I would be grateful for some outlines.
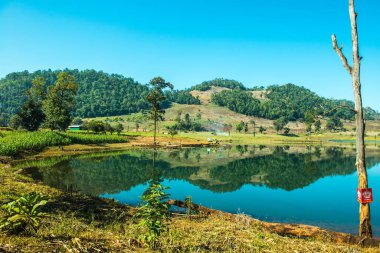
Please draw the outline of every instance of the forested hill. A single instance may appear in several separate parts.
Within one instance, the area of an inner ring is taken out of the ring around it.
[[[190,92],[207,93],[212,103],[220,106],[224,106],[238,113],[270,119],[301,120],[305,118],[307,114],[327,116],[327,117],[336,116],[343,119],[353,119],[354,115],[352,109],[355,105],[351,101],[328,99],[323,98],[308,89],[292,84],[288,84],[280,86],[258,87],[248,89],[240,82],[233,80],[219,78],[209,81],[203,82],[189,89],[183,90],[166,91],[167,100],[163,103],[163,107],[169,107],[171,102],[183,104],[200,104],[201,102],[196,95],[192,96]],[[148,92],[148,86],[137,82],[130,78],[115,74],[108,74],[100,71],[90,70],[73,70],[65,69],[64,71],[73,75],[79,85],[76,108],[73,114],[80,117],[113,116],[127,114],[149,109],[149,105],[146,99]],[[26,92],[31,86],[32,82],[38,75],[46,78],[46,87],[55,83],[59,71],[44,70],[31,73],[25,71],[8,74],[5,78],[0,79],[0,125],[6,125],[10,117],[18,112],[26,98]],[[378,113],[370,108],[365,108],[366,119],[380,118]],[[211,89],[214,87],[221,87],[218,89]],[[212,92],[216,90],[221,92]]]
[[[275,119],[282,118],[288,121],[302,120],[307,118],[307,114],[313,116],[334,117],[352,120],[354,119],[354,102],[346,100],[327,99],[319,96],[315,93],[303,87],[292,84],[280,85],[282,86],[274,85],[270,86],[265,89],[257,87],[250,89],[241,89],[241,88],[225,90],[211,95],[211,102],[217,105],[228,107],[230,110],[247,115],[270,119]],[[365,116],[368,120],[380,118],[380,114],[368,106],[365,110]]]
[[[82,70],[84,71],[64,69],[64,71],[73,75],[79,85],[76,107],[74,116],[86,117],[122,115],[149,109],[149,105],[146,99],[148,92],[148,87],[122,75],[112,74],[108,74],[100,71],[90,70]],[[5,125],[11,116],[18,112],[26,97],[26,90],[30,88],[32,84],[32,80],[38,76],[43,76],[46,80],[46,86],[54,84],[60,71],[45,70],[32,73],[26,71],[22,72],[17,72],[9,74],[4,78],[0,80],[0,125]],[[199,104],[199,100],[190,95],[188,91],[174,91],[167,93],[168,101],[165,101],[165,106],[170,106],[170,102]]]

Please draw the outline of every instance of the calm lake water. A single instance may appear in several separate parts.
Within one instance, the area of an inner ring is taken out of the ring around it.
[[[133,150],[114,153],[102,153],[73,158],[59,158],[25,163],[20,166],[35,177],[54,187],[69,191],[78,191],[91,195],[115,199],[123,203],[137,205],[149,179],[153,174],[162,176],[164,185],[170,187],[171,198],[183,200],[190,195],[195,203],[233,213],[244,213],[262,220],[279,222],[308,224],[343,232],[357,233],[358,215],[359,206],[356,199],[357,178],[355,167],[355,150],[351,148],[333,147],[296,147],[235,146],[216,148],[196,148],[177,150],[158,150],[153,164],[153,150]],[[373,228],[375,236],[380,236],[380,205],[378,199],[380,195],[380,147],[367,148],[367,163],[370,187],[373,187],[375,202],[371,205]]]

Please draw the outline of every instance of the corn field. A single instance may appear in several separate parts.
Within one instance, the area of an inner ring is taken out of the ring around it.
[[[31,151],[40,151],[46,147],[53,146],[59,146],[73,144],[89,144],[112,143],[116,143],[127,142],[127,138],[114,135],[106,135],[84,134],[65,133],[61,133],[50,131],[27,132],[23,131],[11,131],[6,132],[2,132],[3,134],[0,140],[0,155],[5,156],[16,156],[20,154],[20,152]]]

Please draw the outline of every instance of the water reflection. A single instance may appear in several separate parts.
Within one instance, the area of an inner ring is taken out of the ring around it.
[[[134,150],[119,152],[94,154],[77,157],[63,157],[37,161],[30,161],[16,165],[24,169],[25,173],[30,173],[34,178],[65,191],[78,191],[91,195],[117,199],[122,203],[137,204],[151,178],[163,179],[163,185],[171,187],[169,192],[174,199],[183,199],[189,195],[193,197],[194,201],[203,205],[231,212],[243,212],[263,220],[280,222],[301,223],[320,226],[339,231],[356,233],[358,221],[358,205],[356,199],[357,178],[355,173],[355,149],[342,147],[288,146],[275,147],[265,146],[228,146],[216,148],[200,148],[177,150],[158,150],[155,160],[153,150]],[[375,146],[367,150],[367,166],[369,170],[369,182],[376,196],[380,195],[380,165],[380,149]],[[380,209],[380,205],[376,200],[371,206],[373,217],[373,228],[375,236],[380,234],[380,220],[376,216]]]
[[[212,149],[204,149],[200,148],[169,151],[165,150],[158,151],[154,164],[154,170],[152,170],[154,151],[144,150],[98,156],[82,157],[54,161],[46,160],[37,164],[29,163],[22,166],[32,168],[38,168],[38,173],[33,172],[34,178],[39,178],[49,185],[65,190],[70,189],[93,195],[99,195],[105,193],[115,193],[128,190],[135,186],[144,184],[153,177],[162,178],[171,180],[178,179],[186,180],[192,184],[214,192],[229,192],[234,191],[247,184],[283,189],[289,191],[305,187],[321,178],[328,176],[352,174],[355,170],[355,150],[338,147],[293,147],[237,146]],[[380,161],[380,151],[374,150],[374,152],[367,152],[367,167],[372,166]]]

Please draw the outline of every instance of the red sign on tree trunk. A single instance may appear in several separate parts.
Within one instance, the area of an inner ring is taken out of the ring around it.
[[[372,188],[366,188],[364,189],[358,188],[357,191],[358,202],[363,203],[369,203],[373,202],[373,199]]]

